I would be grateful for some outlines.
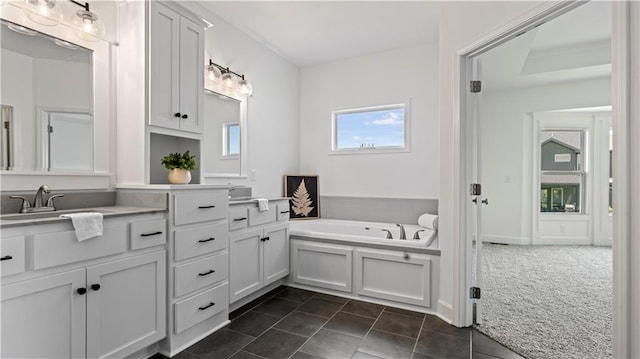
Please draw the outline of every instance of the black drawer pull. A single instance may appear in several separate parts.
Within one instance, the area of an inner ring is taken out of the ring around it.
[[[281,214],[291,213],[289,212],[291,211],[286,210],[288,211],[280,211]]]
[[[101,288],[101,285],[99,284],[92,284],[91,287],[92,290],[97,291]]]
[[[215,238],[211,237],[212,238],[198,240],[199,243],[203,243],[215,240]]]
[[[235,218],[232,220],[237,221],[242,221],[247,220],[247,217],[242,217],[240,218]]]
[[[162,234],[164,232],[158,231],[157,232],[149,233],[143,233],[139,235],[142,237],[153,236]]]
[[[202,273],[197,274],[200,276],[206,276],[210,274],[215,273],[215,270],[209,270],[209,271]]]
[[[209,304],[202,307],[197,308],[200,310],[205,310],[215,305],[215,303],[214,302],[210,302]]]
[[[208,206],[200,206],[197,208],[201,209],[204,209],[215,208],[215,205],[210,205]]]
[[[0,261],[10,260],[14,258],[13,257],[9,255],[5,256],[4,256],[0,258]]]
[[[86,288],[79,288],[78,287],[77,292],[80,295],[84,295],[86,292],[87,291]]]

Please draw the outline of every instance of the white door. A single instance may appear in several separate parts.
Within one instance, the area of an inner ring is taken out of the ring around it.
[[[87,268],[87,358],[123,357],[154,343],[166,336],[166,288],[165,250],[94,266]]]
[[[482,118],[481,106],[482,102],[481,81],[481,61],[476,57],[468,58],[467,71],[471,80],[468,90],[467,103],[468,119],[466,131],[467,156],[470,160],[466,165],[468,190],[467,201],[467,238],[471,252],[468,258],[471,264],[471,280],[469,294],[473,324],[479,324],[481,309],[480,305],[481,301],[477,298],[480,291],[482,280],[482,232],[481,225],[482,207],[488,204],[488,200],[482,196],[483,189],[481,181],[482,177],[481,172],[481,128]]]
[[[2,287],[2,317],[1,358],[85,358],[86,289],[85,284],[85,269],[79,269],[71,271],[8,285]]]
[[[289,226],[287,222],[280,224],[269,226],[264,229],[264,236],[267,240],[263,241],[264,264],[263,285],[267,285],[289,274]]]
[[[263,266],[262,246],[263,230],[259,229],[244,232],[230,235],[230,304],[259,289],[263,286],[262,270]]]

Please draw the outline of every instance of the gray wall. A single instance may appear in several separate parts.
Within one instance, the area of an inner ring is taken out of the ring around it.
[[[320,196],[320,216],[323,218],[378,222],[410,224],[417,224],[418,217],[424,213],[438,214],[438,199],[412,199],[390,198],[353,197],[331,196]]]

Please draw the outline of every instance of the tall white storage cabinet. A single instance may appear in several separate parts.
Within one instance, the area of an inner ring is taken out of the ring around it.
[[[117,57],[118,67],[117,170],[118,184],[168,184],[166,172],[160,161],[168,153],[190,151],[200,166],[201,143],[203,139],[204,53],[204,25],[198,17],[182,8],[175,2],[143,1],[123,2],[119,8],[119,30],[122,35]],[[192,184],[200,184],[200,171],[192,171]]]

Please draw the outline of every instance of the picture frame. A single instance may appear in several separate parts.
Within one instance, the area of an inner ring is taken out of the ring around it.
[[[294,220],[313,219],[320,218],[320,207],[318,185],[318,175],[284,175],[284,196],[292,198],[289,201],[289,218]]]

